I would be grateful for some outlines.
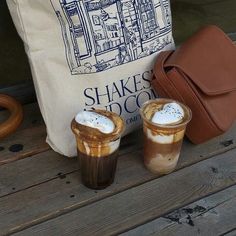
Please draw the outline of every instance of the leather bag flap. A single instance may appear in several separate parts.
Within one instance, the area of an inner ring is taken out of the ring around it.
[[[202,29],[199,34],[196,34],[192,37],[169,57],[165,63],[165,68],[171,67],[175,67],[182,73],[186,74],[189,79],[204,93],[210,96],[213,95],[217,95],[227,93],[236,90],[236,47],[230,39],[218,28],[214,26],[207,26]]]

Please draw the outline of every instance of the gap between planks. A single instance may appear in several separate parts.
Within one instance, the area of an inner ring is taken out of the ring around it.
[[[51,179],[55,179],[55,177],[58,172],[62,172],[63,174],[67,174],[75,170],[73,160],[64,157],[50,150],[15,162],[9,163],[8,165],[0,166],[0,184],[2,191],[0,191],[0,197],[7,194],[16,192],[11,189],[17,187],[18,191],[42,183]],[[189,141],[185,140],[183,145],[180,158],[179,167],[183,166],[185,167],[192,164],[197,162],[208,158],[212,156],[232,149],[236,147],[236,124],[232,129],[223,135],[216,138],[206,143],[199,145],[192,145]],[[140,130],[129,135],[123,138],[120,153],[121,156],[126,153],[134,151],[141,150],[142,144],[142,135]],[[24,179],[15,179],[14,176],[9,176],[9,172],[12,173],[18,173],[23,177],[26,175],[25,179],[28,180],[24,182]],[[27,174],[26,172],[23,176],[20,170],[22,169],[22,172],[26,167],[30,167]],[[222,143],[228,142],[230,140],[233,144],[225,147]],[[35,170],[35,166],[40,167]]]
[[[21,126],[18,131],[9,137],[2,140],[0,146],[4,148],[4,150],[0,151],[0,166],[3,165],[41,153],[49,151],[51,149],[47,143],[45,142],[46,138],[46,128],[43,122],[37,103],[33,103],[24,106],[24,120]],[[127,136],[122,139],[123,147],[127,141],[127,145],[139,145],[141,148],[142,142],[140,145],[140,136],[142,136],[142,130],[134,132],[134,133]],[[231,130],[224,135],[220,136],[213,140],[207,143],[207,145],[215,142],[221,143],[223,141],[232,139],[236,145],[236,140],[233,135],[234,131],[236,134],[236,124]],[[23,150],[15,153],[9,151],[9,148],[14,144],[20,144],[23,146]],[[0,111],[0,120],[6,118],[8,112],[4,111]],[[234,146],[229,146],[231,147],[225,149],[228,150]]]
[[[236,181],[236,162],[235,158],[236,150],[234,149],[222,155],[216,156],[188,167],[166,176],[153,180],[141,185],[122,192],[99,201],[82,207],[32,227],[24,230],[15,235],[30,235],[34,234],[49,235],[53,234],[68,235],[74,235],[79,232],[82,235],[116,235],[143,224],[174,210],[229,187],[235,185]],[[215,167],[218,171],[216,174],[211,167]],[[10,232],[19,230],[21,229],[13,228]]]
[[[20,192],[24,189],[23,193],[28,192],[25,190],[32,191],[35,187],[39,187],[46,185],[50,185],[50,182],[56,182],[61,178],[56,175],[60,170],[66,175],[69,173],[75,173],[69,176],[73,176],[76,181],[78,174],[77,170],[74,166],[74,161],[62,158],[61,156],[51,151],[38,155],[33,158],[29,158],[16,162],[10,164],[6,166],[7,168],[3,166],[0,170],[0,174],[2,174],[1,180],[6,180],[7,173],[11,172],[14,173],[20,172],[25,169],[25,166],[29,166],[29,173],[25,171],[23,176],[15,182],[15,178],[14,180],[13,186],[11,178],[9,181],[5,181],[7,186],[10,186],[5,194],[9,195],[14,194]],[[226,139],[233,138],[234,134],[234,130],[233,129],[220,139],[216,139],[212,141],[205,144],[199,145],[193,145],[190,143],[185,141],[184,146],[178,167],[178,168],[182,168],[193,164],[200,161],[211,157],[217,153],[222,153],[232,148],[232,145],[226,148],[220,144],[220,140],[224,140]],[[124,186],[119,185],[117,186],[115,185],[108,189],[103,193],[99,195],[94,198],[90,196],[90,200],[83,202],[83,204],[88,204],[90,203],[127,189],[149,181],[157,177],[145,173],[141,179],[135,183],[134,182],[130,185]],[[130,154],[124,155],[122,153],[122,157],[118,163],[122,162],[124,170],[126,168],[126,164],[124,160],[127,158],[139,159],[138,165],[142,166],[141,156],[141,152],[139,151],[131,155]],[[47,213],[48,217],[53,217],[54,215],[61,214],[61,211],[57,211],[55,212]],[[41,168],[46,172],[41,174],[39,179],[34,180],[37,175],[38,168],[41,173]],[[66,212],[78,207],[82,204],[78,203],[80,204],[76,204],[71,208],[66,206]],[[11,187],[19,185],[20,190],[12,191]],[[45,164],[48,169],[43,168]],[[35,166],[39,167],[35,170],[34,168]],[[142,167],[139,171],[143,171]],[[77,183],[77,185],[81,185],[81,183]],[[16,182],[20,179],[19,183]],[[56,166],[55,163],[59,163]],[[12,169],[9,167],[14,167]],[[43,219],[38,219],[40,221]],[[43,220],[45,220],[44,216]],[[35,186],[32,188],[30,187]]]
[[[182,152],[182,161],[179,166],[180,169],[184,167],[189,166],[199,161],[212,157],[212,156],[229,150],[235,147],[235,145],[231,145],[227,147],[220,145],[221,141],[232,139],[235,141],[234,137],[235,133],[235,128],[234,128],[223,136],[217,138],[214,140],[202,145],[195,146],[191,144],[187,141],[185,141],[184,146]],[[26,163],[21,168],[28,165],[28,164],[32,163],[31,166],[37,166],[37,161],[44,158],[44,159],[48,158],[47,154],[53,153],[54,157],[51,162],[51,165],[53,165],[53,160],[55,161],[59,158],[64,158],[59,155],[50,151],[48,152],[42,153],[38,155],[32,156],[35,158],[28,158],[24,160],[19,161],[19,163]],[[50,173],[51,175],[44,178],[35,182],[30,184],[28,183],[20,189],[16,191],[8,191],[8,194],[13,194],[17,192],[24,191],[33,187],[37,187],[38,185],[42,185],[46,184],[51,181],[55,181],[60,177],[56,177]],[[130,187],[134,187],[149,181],[157,177],[150,176],[146,179],[143,179],[142,182],[131,185]],[[70,165],[65,170],[65,174],[73,173],[78,175],[77,170],[79,169],[73,169]],[[17,168],[17,162],[9,164],[7,166],[10,170],[12,166],[16,164],[16,170]],[[115,191],[109,193],[110,195],[104,195],[104,198],[113,194],[119,192],[117,189],[115,193]],[[191,163],[190,163],[187,156],[191,156]],[[129,141],[132,136],[127,136]],[[137,152],[139,157],[140,155],[140,151]],[[132,137],[136,138],[137,134]],[[33,172],[31,177],[34,178]],[[126,148],[130,145],[126,144]],[[123,191],[126,189],[122,189],[119,191]],[[129,155],[124,155],[128,158]],[[71,166],[74,164],[71,161]],[[61,162],[63,166],[64,162]],[[135,143],[133,141],[133,146]],[[88,201],[87,204],[91,202]],[[210,155],[207,153],[210,152]],[[193,154],[194,152],[194,156],[192,156]],[[93,201],[97,201],[96,199]],[[66,209],[69,210],[70,208]],[[137,151],[137,147],[136,148]]]
[[[45,152],[52,150],[46,142],[46,128],[44,124],[38,108],[37,104],[31,104],[24,107],[24,112],[26,117],[23,123],[16,133],[4,139],[3,140],[0,145],[3,149],[2,151],[0,148],[0,166],[13,162]],[[137,131],[130,134],[127,139],[127,136],[122,139],[121,146],[124,149],[135,144],[137,147],[141,147],[140,136],[140,131]],[[23,146],[23,150],[14,153],[8,150],[13,144],[19,144]],[[6,111],[2,111],[0,114],[1,119],[6,116]],[[28,113],[33,115],[27,115]],[[37,121],[36,123],[33,121]]]
[[[32,104],[28,104],[23,107],[24,111],[24,118],[22,123],[15,133],[1,140],[0,145],[1,149],[0,150],[0,166],[22,159],[26,158],[39,153],[44,152],[50,149],[49,145],[45,143],[46,137],[46,128],[39,110],[38,104],[34,103]],[[0,122],[6,120],[9,115],[7,111],[0,111]],[[10,151],[14,145],[21,146],[20,149],[14,151]]]
[[[91,204],[119,193],[126,191],[127,189],[131,190],[142,184],[145,184],[155,179],[157,176],[152,175],[144,169],[141,163],[140,153],[138,159],[135,153],[132,155],[127,155],[123,157],[117,172],[118,177],[118,183],[116,183],[107,189],[97,193],[82,186],[81,182],[76,181],[78,174],[78,172],[68,176],[67,179],[72,180],[72,189],[64,190],[60,180],[54,180],[46,183],[48,186],[37,186],[17,194],[13,195],[1,200],[0,208],[4,209],[10,202],[11,210],[7,214],[9,218],[13,214],[21,212],[21,224],[17,218],[14,224],[18,222],[18,226],[16,226],[12,232],[23,229],[59,216],[72,211],[76,210],[89,204]],[[28,197],[30,198],[29,203],[31,205],[33,212],[38,211],[38,214],[34,216],[34,219],[24,219],[27,212],[22,211],[18,203],[22,201]],[[42,198],[43,202],[47,203],[45,207],[46,211],[43,209],[44,205],[40,206],[34,199],[34,195],[38,198]],[[72,201],[72,200],[67,197],[75,193],[79,193],[79,197]],[[50,189],[55,189],[56,192],[46,192]],[[159,180],[166,178],[166,176],[162,176]],[[51,202],[51,195],[55,197]],[[49,195],[45,197],[45,192]],[[184,167],[180,165],[180,169]],[[127,180],[127,175],[130,178]],[[16,205],[14,208],[14,201]],[[0,227],[3,229],[4,225]],[[227,153],[223,154],[227,156]]]
[[[227,232],[224,233],[218,236],[235,236],[236,234],[236,227],[232,229],[227,231]]]
[[[209,196],[202,199],[193,203],[154,220],[122,234],[119,236],[140,236],[144,235],[149,236],[154,235],[159,236],[159,235],[163,236],[186,235],[184,236],[193,235],[199,235],[203,236],[216,235],[224,235],[229,233],[236,225],[236,221],[234,220],[236,217],[236,211],[235,207],[236,201],[236,185],[235,185],[224,190]]]

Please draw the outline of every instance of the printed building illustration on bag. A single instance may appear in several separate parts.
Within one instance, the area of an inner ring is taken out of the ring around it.
[[[83,74],[99,72],[148,56],[162,49],[168,44],[172,43],[172,37],[170,36],[171,28],[170,9],[168,0],[55,0],[51,1],[60,23],[66,52],[67,61],[72,74]]]

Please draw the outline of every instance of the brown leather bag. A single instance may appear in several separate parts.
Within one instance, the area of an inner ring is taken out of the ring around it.
[[[221,134],[230,128],[236,118],[236,47],[230,39],[220,29],[215,26],[206,26],[199,31],[188,40],[179,48],[175,51],[162,52],[158,57],[154,69],[154,77],[152,83],[153,87],[161,97],[169,97],[187,104],[192,109],[193,117],[188,127],[186,133],[188,137],[192,142],[197,144],[208,140]]]

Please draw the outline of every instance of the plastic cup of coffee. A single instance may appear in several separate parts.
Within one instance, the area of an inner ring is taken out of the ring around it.
[[[190,121],[192,116],[191,110],[185,105],[179,102],[170,99],[166,99],[158,98],[158,99],[147,101],[149,102],[144,103],[140,111],[143,121],[144,143],[144,163],[147,169],[156,174],[167,174],[173,171],[176,167],[179,157],[181,149],[183,139],[187,125]]]
[[[107,111],[101,110],[92,110],[94,111],[89,111],[78,113],[76,117],[72,121],[71,126],[72,130],[75,135],[77,144],[78,157],[80,168],[81,174],[81,178],[84,185],[90,188],[95,189],[103,189],[107,187],[113,183],[115,175],[117,163],[118,151],[122,134],[125,128],[124,122],[122,118],[115,113]]]

